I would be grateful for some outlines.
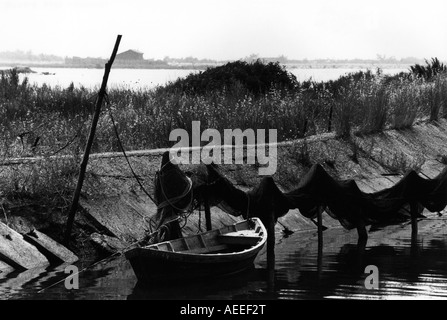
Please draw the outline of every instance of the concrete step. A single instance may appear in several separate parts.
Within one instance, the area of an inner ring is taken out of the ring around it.
[[[24,239],[37,248],[40,252],[46,256],[50,263],[65,263],[63,262],[72,263],[78,261],[78,257],[72,252],[62,245],[43,233],[37,230],[33,230],[28,233],[23,235]]]
[[[4,276],[2,275],[13,271],[14,269],[13,267],[6,263],[2,261],[0,261],[0,276]]]
[[[123,241],[130,243],[136,240],[140,240],[144,237],[146,230],[149,226],[149,217],[153,217],[157,210],[156,205],[143,194],[140,195],[124,192],[122,194],[114,196],[86,199],[80,199],[80,204],[94,220],[102,226],[107,232]]]
[[[39,252],[37,248],[24,240],[22,235],[0,222],[0,260],[15,268],[22,269],[30,269],[49,265],[49,261],[43,254]]]

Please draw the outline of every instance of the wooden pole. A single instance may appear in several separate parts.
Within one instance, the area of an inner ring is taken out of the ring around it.
[[[268,269],[270,270],[274,270],[275,266],[275,224],[273,220],[272,220],[270,221],[269,222],[268,229],[267,234],[268,232],[267,245],[267,259]]]
[[[410,204],[411,219],[412,233],[412,240],[414,241],[416,240],[417,242],[418,226],[417,218],[418,216],[418,204],[416,201],[412,201]]]
[[[357,223],[357,226],[356,226],[358,234],[358,245],[359,247],[366,246],[368,239],[368,233],[366,229],[366,225],[364,221],[363,220],[359,220]]]
[[[418,242],[418,223],[417,219],[418,215],[418,202],[416,201],[411,201],[410,206],[411,224],[412,228],[411,237],[411,249],[410,253],[412,257],[416,257],[419,255]]]
[[[318,254],[321,255],[322,255],[323,247],[323,231],[322,216],[322,212],[320,211],[317,216],[318,232]]]
[[[318,280],[320,280],[322,271],[323,251],[323,227],[322,216],[322,212],[320,211],[317,216],[318,236],[318,242],[317,263],[317,276]]]
[[[270,213],[268,217],[267,234],[267,261],[268,283],[268,287],[270,291],[273,291],[275,286],[275,276],[274,278],[275,270],[275,222],[276,224],[275,218],[275,214],[273,208],[271,208]]]
[[[205,193],[204,204],[205,217],[206,223],[206,227],[207,231],[213,230],[212,229],[211,214],[210,207],[208,199],[208,197]]]
[[[118,34],[115,44],[110,60],[105,64],[105,70],[103,78],[101,87],[96,101],[95,112],[92,122],[88,139],[85,149],[83,159],[81,163],[77,185],[74,193],[71,206],[68,217],[67,222],[65,233],[65,237],[64,241],[67,246],[70,240],[71,232],[74,221],[76,210],[77,212],[78,203],[88,163],[90,152],[92,146],[99,117],[104,97],[106,94],[106,88],[109,75],[111,68],[118,50],[119,45],[122,36]]]
[[[328,123],[328,132],[331,132],[332,130],[332,125],[333,109],[333,104],[331,104],[330,109]]]

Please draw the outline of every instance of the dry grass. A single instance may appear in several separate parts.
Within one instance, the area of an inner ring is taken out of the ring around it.
[[[120,151],[110,117],[110,111],[117,124],[117,129],[126,150],[147,149],[172,146],[175,142],[169,141],[169,133],[176,128],[182,128],[190,132],[192,121],[201,121],[201,129],[213,128],[221,132],[225,129],[276,129],[280,141],[293,140],[316,134],[327,132],[330,111],[333,107],[333,129],[339,137],[348,138],[353,134],[369,134],[389,128],[401,129],[411,127],[417,119],[437,120],[440,116],[447,117],[447,76],[443,72],[430,80],[408,77],[385,78],[381,73],[373,74],[369,73],[345,78],[343,83],[335,85],[311,83],[288,90],[271,88],[268,92],[255,95],[241,85],[236,85],[223,90],[194,95],[159,87],[151,90],[113,89],[108,94],[110,104],[103,107],[92,152]],[[20,83],[16,74],[1,76],[0,83],[0,159],[22,156],[74,155],[77,160],[84,149],[92,117],[96,92],[72,85],[66,88],[30,85],[26,80]],[[33,167],[23,167],[18,170],[0,168],[2,178],[0,189],[3,194],[56,194],[72,187],[67,178],[67,172],[73,172],[79,162],[55,163],[49,160]],[[290,152],[294,162],[308,168],[312,163],[305,142]],[[23,143],[17,139],[18,135],[29,132],[29,137],[40,137],[36,148],[32,150],[30,146],[35,138]],[[280,164],[284,176],[295,176],[293,172],[288,172],[287,163]],[[391,165],[399,170],[405,166],[402,159]]]

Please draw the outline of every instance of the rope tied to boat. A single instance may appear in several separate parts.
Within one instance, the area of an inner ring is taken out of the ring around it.
[[[114,129],[115,136],[116,136],[119,147],[120,148],[132,174],[135,179],[144,193],[156,204],[155,200],[146,189],[141,182],[130,163],[129,159],[124,148],[120,137],[117,128],[116,123],[114,119],[112,111],[110,107],[110,102],[107,92],[105,95],[105,99],[110,118]]]
[[[116,124],[111,108],[110,100],[108,95],[106,92],[105,97],[106,107],[107,107],[117,141],[129,168],[134,178],[137,182],[141,189],[158,208],[159,208],[158,202],[154,198],[146,189],[140,180],[138,176],[132,166],[124,148]],[[145,228],[146,234],[144,240],[150,238],[152,242],[158,241],[163,238],[163,233],[168,236],[170,231],[168,225],[174,221],[180,219],[177,217],[157,226],[157,224],[152,217],[149,217],[141,214],[144,224],[149,226],[149,229]],[[191,181],[189,189],[192,190],[192,183]],[[158,170],[156,174],[158,176]],[[137,240],[140,242],[143,240]],[[149,232],[149,234],[146,233]]]

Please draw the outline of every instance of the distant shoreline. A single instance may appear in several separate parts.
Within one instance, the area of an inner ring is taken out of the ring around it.
[[[79,69],[104,69],[104,65],[75,65],[59,63],[22,63],[24,62],[16,63],[0,62],[0,67],[7,67],[11,68],[18,67],[41,68],[57,68],[64,69],[68,68]],[[152,66],[142,65],[124,65],[114,64],[113,67],[115,69],[173,69],[193,69],[204,70],[208,67],[212,67],[211,65],[203,66],[186,66],[164,65],[156,65]]]
[[[306,64],[302,63],[290,63],[282,64],[288,69],[378,69],[399,69],[408,68],[413,64],[405,63],[351,63],[310,63]],[[208,68],[219,66],[225,63],[205,64],[183,64],[179,65],[169,64],[152,65],[144,64],[114,64],[113,69],[151,69],[158,70],[162,69],[193,70],[205,70]],[[0,62],[0,67],[7,67],[11,68],[18,67],[41,68],[59,68],[64,69],[68,68],[81,69],[104,69],[104,65],[96,64],[97,65],[84,64],[47,63],[5,62]]]

